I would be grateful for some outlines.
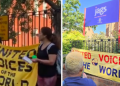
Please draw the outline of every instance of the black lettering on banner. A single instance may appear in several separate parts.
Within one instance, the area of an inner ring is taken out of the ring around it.
[[[3,86],[5,81],[5,80],[4,76],[0,76],[0,85]]]
[[[10,60],[11,61],[7,61],[7,59],[3,60],[4,59],[0,58],[0,67],[3,67],[1,68],[5,67],[7,70],[8,68],[13,71],[17,71],[17,70],[21,72],[23,71],[27,72],[31,72],[32,70],[32,66],[28,65],[27,64],[26,66],[24,61],[18,61],[18,62]],[[18,68],[14,67],[14,64],[18,64]]]
[[[5,86],[10,86],[11,80],[11,78],[7,78],[6,81]]]
[[[16,86],[14,84],[14,78],[12,81],[12,86]]]
[[[19,50],[14,50],[15,54],[11,57],[14,58],[16,54],[22,52]]]
[[[32,67],[30,65],[26,65],[26,67],[29,69],[25,69],[25,72],[31,72],[32,71]]]
[[[29,85],[28,81],[24,80],[21,80],[21,86],[29,86]]]
[[[7,56],[11,55],[12,50],[11,49],[6,57],[9,57]]]
[[[14,79],[8,78],[10,77],[6,77],[6,80],[4,76],[0,76],[0,86],[10,86],[12,83],[12,86],[15,86]],[[26,80],[21,80],[21,86],[29,86],[29,82]]]
[[[7,60],[5,59],[6,70],[7,68],[8,70]]]
[[[22,73],[24,66],[25,68],[24,64],[25,66],[25,62],[19,61],[18,62],[18,66],[19,64],[18,71],[21,71]]]
[[[16,68],[12,68],[12,64],[15,64],[17,62],[13,61],[9,61],[9,68],[14,71],[16,71]]]
[[[14,79],[8,78],[7,76],[6,80],[4,76],[0,76],[0,86],[10,86],[11,82],[12,84],[12,86],[16,86],[14,84]]]
[[[2,56],[5,56],[8,52],[9,49],[6,50],[6,52],[5,52],[5,48],[2,48],[0,51],[1,54],[2,52]]]
[[[29,52],[27,53],[27,57],[31,58],[33,57],[30,57],[30,54],[32,51],[35,56],[36,54],[37,53],[35,49],[33,49],[29,50]]]
[[[16,73],[14,73],[8,72],[8,76],[13,77],[15,77]]]
[[[2,70],[1,69],[1,74],[6,74],[7,72],[8,71]]]
[[[0,60],[0,67],[4,67],[4,61],[1,57]]]
[[[28,51],[25,50],[20,54],[18,59],[22,59],[22,58],[26,53]]]

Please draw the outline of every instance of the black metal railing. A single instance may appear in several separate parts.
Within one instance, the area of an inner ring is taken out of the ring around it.
[[[113,53],[119,53],[118,50],[119,52],[118,45],[118,39],[103,39],[99,40],[78,40],[69,42],[73,45],[72,46],[70,49],[73,47],[81,49],[89,50],[96,51],[104,52]]]
[[[37,12],[33,12],[23,13],[19,13],[16,15],[12,14],[9,15],[9,30],[13,29],[12,30],[16,33],[17,33],[17,36],[15,37],[16,39],[16,43],[13,43],[12,39],[11,41],[12,37],[9,36],[10,39],[7,41],[2,41],[3,46],[4,45],[16,47],[27,46],[39,43],[39,41],[38,37],[35,36],[35,34],[40,32],[41,27],[51,27],[49,28],[53,29],[52,24],[52,20],[51,22],[52,18],[51,20],[52,16],[51,13],[48,11],[41,11]],[[26,30],[26,32],[24,31],[22,30]],[[20,16],[16,16],[18,15],[19,15]],[[11,20],[12,18],[12,21],[10,21]],[[14,36],[14,33],[13,34]]]

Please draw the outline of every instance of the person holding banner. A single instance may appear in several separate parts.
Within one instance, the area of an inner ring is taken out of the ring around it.
[[[40,40],[41,42],[42,40],[42,44],[39,46],[38,50],[37,57],[36,59],[32,59],[32,61],[36,63],[37,61],[38,63],[38,76],[39,74],[38,79],[38,86],[55,86],[57,78],[56,62],[57,55],[58,51],[58,43],[57,38],[53,33],[52,35],[52,30],[48,27],[44,27],[40,29],[42,30],[41,31],[39,35],[38,36]],[[49,50],[47,50],[48,46],[52,43],[56,44],[54,45],[52,45]]]
[[[65,68],[68,75],[68,76],[63,82],[63,86],[97,86],[92,79],[85,78],[88,77],[84,75],[83,70],[83,56],[78,52],[70,52],[66,57],[65,64]],[[82,79],[82,75],[83,73],[83,77]]]

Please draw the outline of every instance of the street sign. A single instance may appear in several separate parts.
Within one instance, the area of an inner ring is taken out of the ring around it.
[[[7,16],[0,16],[0,37],[2,41],[8,41],[9,39],[9,28],[8,30],[9,22],[9,17]]]

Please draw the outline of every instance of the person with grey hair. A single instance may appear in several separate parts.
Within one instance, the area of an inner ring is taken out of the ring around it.
[[[66,71],[68,75],[68,76],[65,80],[64,78],[63,85],[64,86],[97,86],[92,79],[88,79],[87,77],[82,77],[84,67],[83,66],[83,56],[78,52],[73,52],[69,53],[66,57],[65,66]]]

